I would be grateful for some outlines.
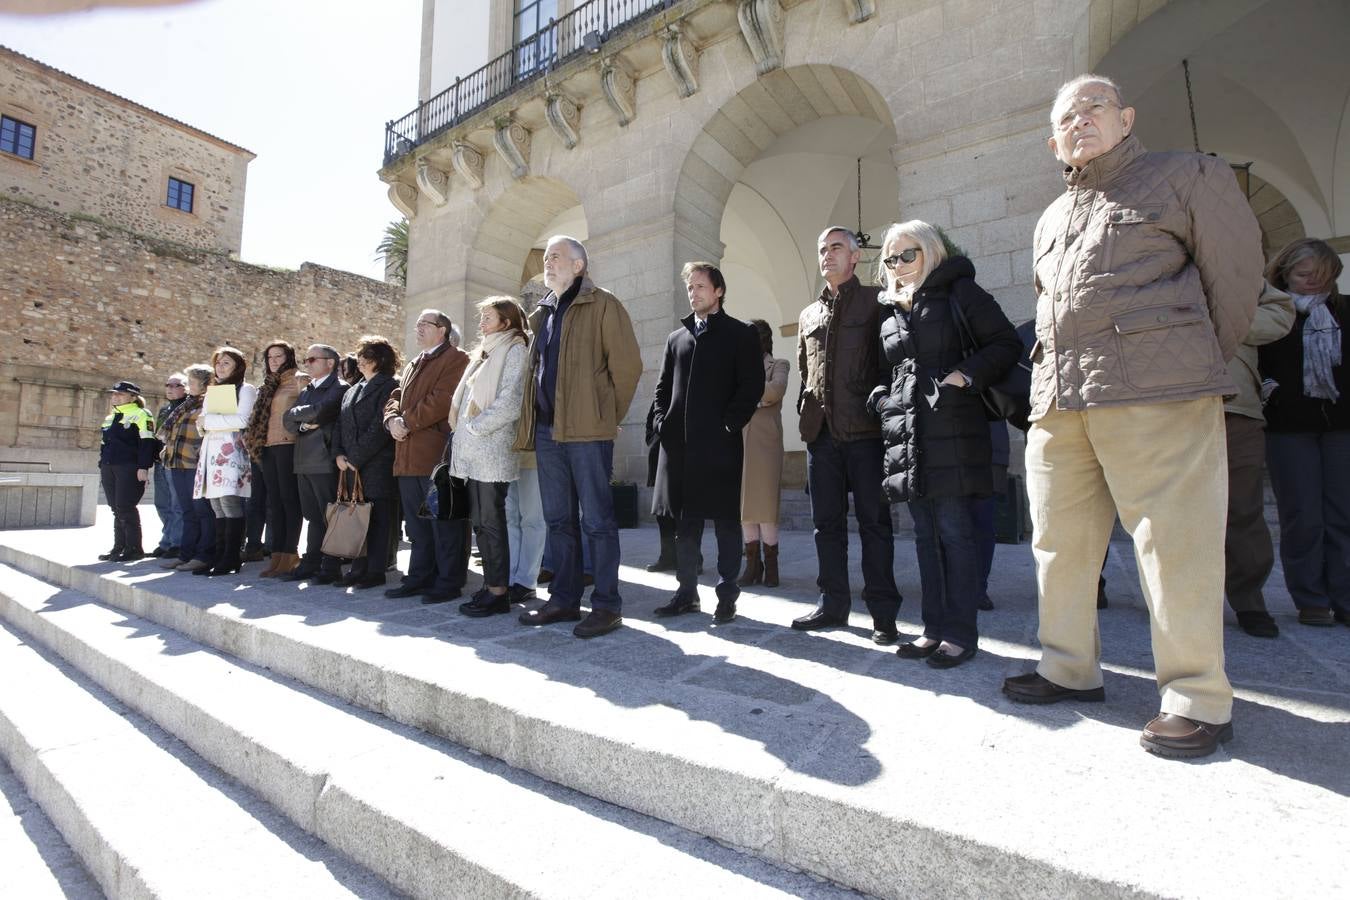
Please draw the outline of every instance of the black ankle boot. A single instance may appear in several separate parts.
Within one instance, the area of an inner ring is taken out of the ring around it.
[[[223,552],[209,571],[208,575],[213,576],[237,573],[241,567],[241,542],[243,537],[245,518],[225,518],[224,530],[225,534]]]
[[[192,572],[194,576],[208,576],[212,574],[216,564],[225,557],[225,543],[227,535],[227,523],[232,520],[217,516],[214,520],[215,529],[214,538],[214,552],[212,558],[212,565]]]

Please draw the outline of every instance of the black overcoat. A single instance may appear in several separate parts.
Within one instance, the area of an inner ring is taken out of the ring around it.
[[[396,497],[397,493],[393,472],[395,453],[394,441],[383,425],[383,412],[396,383],[393,375],[377,374],[367,382],[351,386],[343,396],[334,434],[334,456],[343,455],[359,470],[365,496],[372,499]]]
[[[764,388],[764,370],[758,333],[750,326],[720,311],[708,317],[706,330],[696,338],[692,313],[668,339],[656,392],[653,424],[661,441],[652,507],[653,514],[710,519],[739,519],[743,450],[742,430],[753,415]]]
[[[993,297],[975,283],[973,264],[963,256],[945,259],[915,292],[910,313],[891,306],[883,307],[880,332],[881,354],[890,368],[890,378],[879,385],[869,402],[881,417],[885,449],[883,487],[891,503],[924,498],[991,495],[993,484],[989,422],[978,390],[997,381],[1020,359],[1023,348],[1017,333]],[[967,355],[951,304],[959,303],[979,349]],[[952,370],[959,370],[973,382],[969,387],[937,386]]]

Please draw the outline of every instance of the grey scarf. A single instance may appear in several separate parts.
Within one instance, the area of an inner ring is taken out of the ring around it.
[[[1303,391],[1306,396],[1336,402],[1339,398],[1333,371],[1342,361],[1341,331],[1327,303],[1329,292],[1313,295],[1292,294],[1297,311],[1308,316],[1303,331]]]

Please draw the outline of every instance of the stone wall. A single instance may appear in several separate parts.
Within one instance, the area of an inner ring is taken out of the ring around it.
[[[119,377],[137,381],[156,405],[161,399],[163,376],[190,363],[207,361],[213,348],[226,343],[239,347],[249,358],[249,381],[257,381],[262,346],[277,337],[301,347],[318,341],[349,351],[362,333],[383,333],[401,347],[403,288],[307,263],[298,271],[278,270],[236,262],[224,254],[196,250],[96,221],[0,198],[0,331],[6,335],[6,352],[0,366],[0,457],[49,459],[56,471],[77,471],[89,464],[88,452],[97,447],[97,428],[106,412],[105,388]]]
[[[0,46],[0,112],[36,127],[34,160],[0,153],[0,196],[30,200],[66,212],[96,216],[146,234],[190,245],[238,253],[241,239],[247,164],[255,157],[250,152]],[[171,176],[193,184],[195,193],[192,213],[166,206],[168,180]]]

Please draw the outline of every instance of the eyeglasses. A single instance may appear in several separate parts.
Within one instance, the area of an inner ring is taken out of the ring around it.
[[[312,356],[310,357],[306,357],[303,361],[307,364],[312,364],[317,361],[329,359],[336,360],[337,357],[326,356],[316,357]]]
[[[432,320],[417,320],[415,327],[424,327],[422,326],[443,328],[444,326],[440,322]]]
[[[176,382],[166,382],[163,387],[170,388],[185,388],[186,385]]]
[[[883,265],[889,269],[894,269],[902,262],[906,264],[912,263],[922,251],[918,248],[906,248],[898,253],[883,259]]]

